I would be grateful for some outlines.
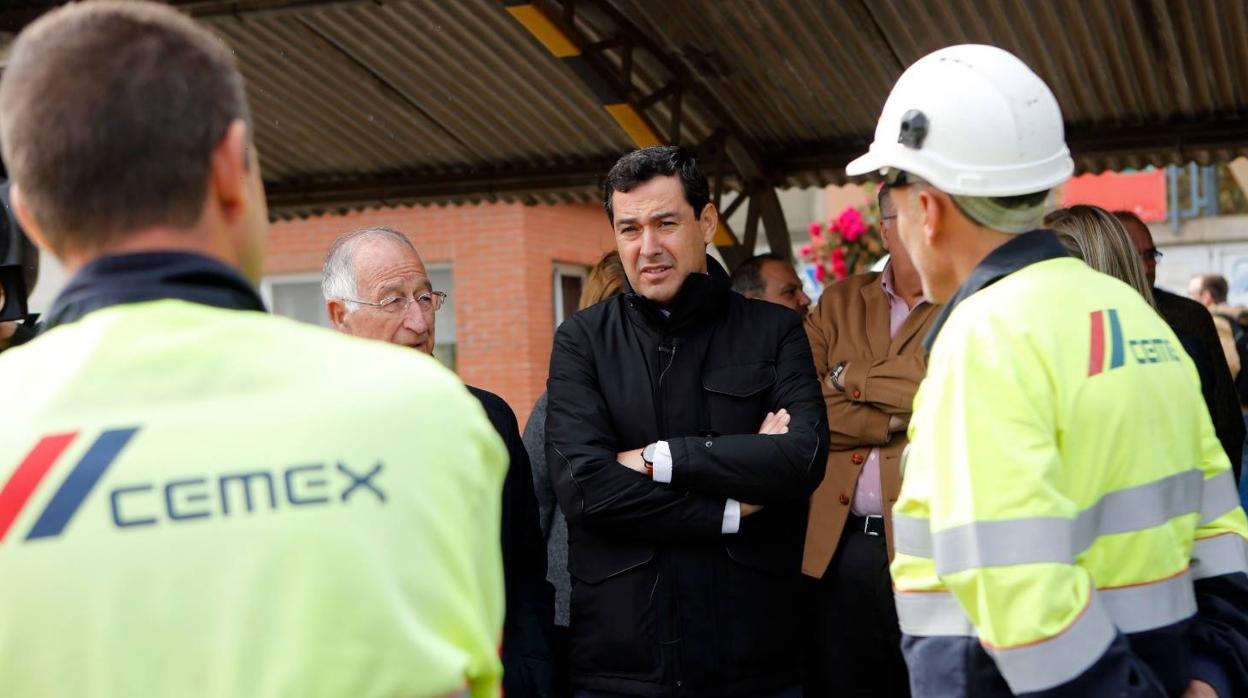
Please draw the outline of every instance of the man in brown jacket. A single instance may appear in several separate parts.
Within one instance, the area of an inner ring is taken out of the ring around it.
[[[812,497],[802,569],[809,578],[814,625],[806,697],[839,696],[908,696],[908,682],[888,568],[892,552],[891,509],[901,489],[900,459],[915,392],[925,373],[926,358],[922,343],[935,316],[934,307],[923,299],[919,276],[897,235],[895,214],[884,191],[880,195],[884,243],[893,255],[884,272],[856,275],[826,289],[806,326],[829,417],[830,445],[825,479]]]

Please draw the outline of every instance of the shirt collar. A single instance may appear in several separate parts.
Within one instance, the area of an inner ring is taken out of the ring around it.
[[[890,261],[885,267],[881,275],[880,281],[881,287],[890,301],[898,297],[894,290],[894,281],[893,268]]]

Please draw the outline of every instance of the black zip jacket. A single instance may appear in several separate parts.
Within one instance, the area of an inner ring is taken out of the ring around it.
[[[548,386],[547,453],[558,500],[569,524],[571,591],[571,670],[573,687],[643,696],[749,696],[800,685],[802,678],[801,562],[808,499],[823,477],[827,447],[826,414],[802,322],[793,310],[731,293],[726,272],[708,257],[709,274],[691,274],[672,304],[663,310],[632,292],[573,315],[556,333]],[[672,483],[659,483],[618,463],[617,454],[659,440],[669,442],[673,460]],[[739,533],[721,532],[728,498],[765,507],[741,520]],[[757,435],[766,413],[782,408],[793,415],[787,435]]]

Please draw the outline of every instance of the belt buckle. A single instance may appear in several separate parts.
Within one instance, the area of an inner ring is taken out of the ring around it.
[[[870,528],[870,524],[873,519],[878,519],[882,522],[883,517],[879,515],[868,515],[863,517],[863,532],[864,534],[877,537],[881,535],[880,533],[871,531]]]

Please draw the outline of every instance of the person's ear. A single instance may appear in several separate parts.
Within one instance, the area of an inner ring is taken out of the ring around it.
[[[704,244],[709,244],[714,240],[719,224],[719,215],[717,209],[713,203],[708,202],[703,208],[698,220],[703,232]]]
[[[923,217],[921,222],[924,238],[929,246],[935,246],[942,237],[947,221],[947,217],[950,213],[949,206],[952,202],[939,195],[933,190],[923,186],[916,195],[917,208]]]
[[[47,251],[55,256],[60,257],[58,251],[51,246],[38,222],[30,211],[20,187],[14,182],[10,189],[10,200],[15,218],[28,238],[39,248]]]
[[[348,313],[345,302],[339,299],[331,299],[326,300],[326,308],[331,327],[341,332],[347,332],[346,321]]]
[[[228,127],[225,135],[212,151],[210,178],[212,194],[226,221],[232,221],[244,215],[249,203],[248,179],[251,167],[255,165],[250,149],[250,143],[247,125],[242,119],[235,119]]]

